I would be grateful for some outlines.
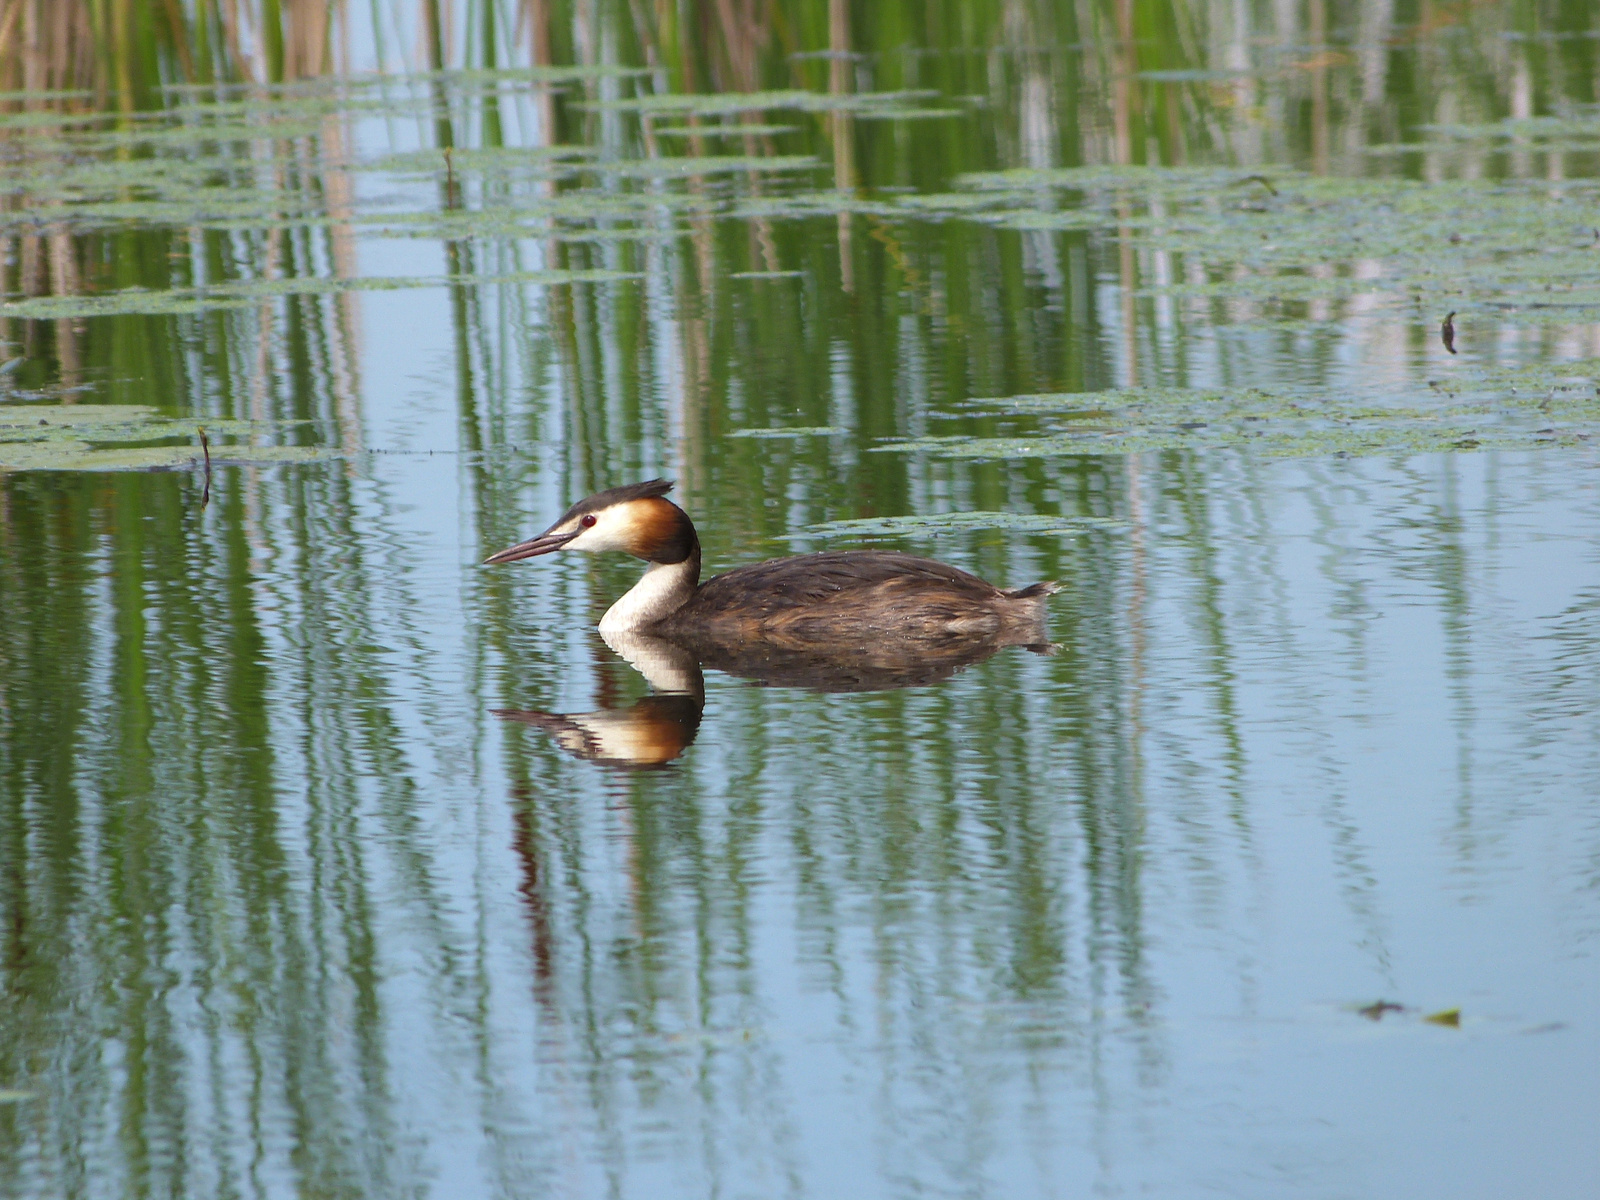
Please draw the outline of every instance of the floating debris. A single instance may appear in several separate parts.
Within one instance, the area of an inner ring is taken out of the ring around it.
[[[212,474],[212,466],[208,436],[204,427],[200,427],[197,432],[199,437],[204,455],[204,483],[201,507],[203,511],[208,506],[211,492]]]
[[[1356,1009],[1358,1014],[1372,1021],[1376,1022],[1389,1013],[1401,1013],[1406,1011],[1405,1006],[1397,1003],[1380,1000],[1372,1004]]]

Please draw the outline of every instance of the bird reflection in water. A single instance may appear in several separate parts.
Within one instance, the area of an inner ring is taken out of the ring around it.
[[[704,705],[704,666],[762,684],[834,692],[874,691],[934,684],[1012,644],[1048,652],[1045,601],[1059,586],[1048,581],[1009,591],[945,563],[892,551],[861,550],[797,555],[739,567],[701,584],[701,544],[689,514],[665,498],[673,483],[658,479],[601,491],[576,503],[543,533],[488,556],[486,564],[509,563],[569,550],[626,553],[649,564],[638,584],[607,610],[598,627],[608,645],[643,674],[657,693],[628,708],[573,714],[502,710],[499,715],[548,730],[566,751],[595,762],[656,767],[677,758],[696,736]]]
[[[644,675],[656,692],[625,708],[605,708],[585,713],[552,713],[536,710],[494,710],[496,716],[544,730],[553,735],[559,745],[574,756],[606,765],[645,768],[661,766],[678,758],[692,743],[700,725],[705,700],[704,683],[699,663],[687,649],[663,639],[639,634],[617,633],[603,635],[609,646]]]
[[[553,713],[537,710],[495,710],[496,716],[549,732],[563,749],[577,757],[605,765],[638,768],[660,767],[675,760],[692,744],[700,726],[705,703],[704,667],[745,678],[761,686],[790,687],[823,692],[868,692],[937,685],[967,667],[985,661],[1007,645],[1021,645],[1034,653],[1051,654],[1057,647],[1043,641],[1021,642],[998,638],[949,637],[912,643],[871,641],[821,646],[760,642],[680,642],[642,633],[604,631],[600,634],[609,647],[643,675],[655,692],[624,708],[604,708],[584,713]]]

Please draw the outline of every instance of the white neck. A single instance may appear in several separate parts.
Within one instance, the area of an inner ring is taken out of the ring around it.
[[[599,623],[601,634],[642,630],[664,619],[683,605],[695,591],[699,573],[699,554],[695,553],[678,564],[651,564],[639,582],[607,611]]]

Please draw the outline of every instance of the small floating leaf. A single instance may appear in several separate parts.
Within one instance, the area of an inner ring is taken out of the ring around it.
[[[1459,1027],[1461,1019],[1461,1011],[1458,1007],[1443,1010],[1423,1016],[1423,1020],[1429,1023],[1450,1027]]]

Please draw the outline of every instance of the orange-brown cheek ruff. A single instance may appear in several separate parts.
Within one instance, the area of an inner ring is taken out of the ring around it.
[[[685,514],[675,505],[663,499],[634,501],[628,505],[626,514],[629,524],[627,531],[628,553],[652,563],[669,564],[684,562],[698,545],[694,531]]]

